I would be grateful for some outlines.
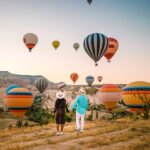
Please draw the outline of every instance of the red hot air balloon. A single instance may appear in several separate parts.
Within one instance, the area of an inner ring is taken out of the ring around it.
[[[97,79],[100,83],[101,82],[103,78],[102,76],[98,76]]]
[[[79,77],[80,76],[76,73],[72,73],[70,76],[71,79],[74,83],[75,84]]]
[[[110,37],[108,38],[109,44],[108,48],[105,54],[104,55],[104,56],[107,60],[107,62],[111,62],[111,60],[110,60],[115,54],[118,49],[119,45],[118,41],[115,39]]]

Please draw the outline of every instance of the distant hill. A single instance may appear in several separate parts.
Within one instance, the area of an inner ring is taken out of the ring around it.
[[[23,86],[28,84],[29,85],[33,85],[37,79],[41,78],[45,78],[44,76],[40,75],[24,75],[14,74],[7,71],[0,71],[0,87],[6,87],[11,84],[15,84]],[[50,86],[51,85],[55,85],[53,82],[49,81]]]

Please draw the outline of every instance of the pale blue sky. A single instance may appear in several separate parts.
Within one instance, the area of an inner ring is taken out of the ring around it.
[[[88,75],[92,75],[96,77],[101,74],[104,79],[102,83],[127,83],[138,80],[144,80],[150,82],[150,35],[150,0],[93,0],[93,2],[90,6],[85,0],[0,0],[0,47],[1,57],[0,62],[1,70],[6,70],[14,73],[23,74],[30,74],[34,75],[39,74],[46,76],[50,81],[57,82],[63,81],[67,83],[71,83],[69,76],[73,72],[77,72],[80,76],[80,77],[77,83],[85,83],[84,78]],[[89,34],[94,32],[103,33],[108,36],[115,37],[119,42],[119,49],[110,64],[106,62],[105,58],[102,58],[99,62],[99,66],[96,68],[93,62],[84,51],[82,44],[85,37]],[[24,34],[30,32],[36,33],[39,39],[38,45],[34,48],[32,53],[29,53],[22,40]],[[51,42],[56,39],[60,41],[61,45],[56,52],[51,45]],[[77,53],[72,46],[74,42],[79,42],[81,46]]]

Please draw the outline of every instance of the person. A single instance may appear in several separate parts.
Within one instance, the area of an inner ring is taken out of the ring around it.
[[[79,94],[81,95],[78,96],[71,109],[72,110],[76,109],[76,122],[77,130],[77,134],[82,133],[84,128],[84,119],[86,111],[88,108],[88,99],[87,99],[85,90],[82,88],[79,90]],[[80,120],[81,118],[81,122],[80,124]]]
[[[57,136],[62,135],[63,135],[63,131],[65,122],[65,113],[66,111],[69,112],[66,102],[65,95],[63,91],[60,91],[56,93],[56,98],[58,99],[56,99],[54,112],[56,115],[57,132],[56,134]]]

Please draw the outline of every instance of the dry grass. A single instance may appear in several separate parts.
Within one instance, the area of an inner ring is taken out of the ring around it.
[[[67,124],[65,128],[65,135],[57,137],[55,135],[56,130],[55,128],[55,124],[51,124],[43,126],[39,126],[23,128],[19,129],[18,128],[14,128],[10,130],[6,129],[1,130],[0,135],[0,150],[14,150],[20,150],[33,149],[37,150],[50,148],[55,149],[67,150],[78,149],[95,149],[107,150],[111,149],[120,150],[139,150],[148,149],[150,146],[150,120],[141,120],[133,121],[128,118],[126,119],[121,119],[114,121],[102,121],[86,122],[84,133],[79,135],[79,136],[74,132],[75,128],[75,123]],[[79,147],[80,144],[83,147]]]

